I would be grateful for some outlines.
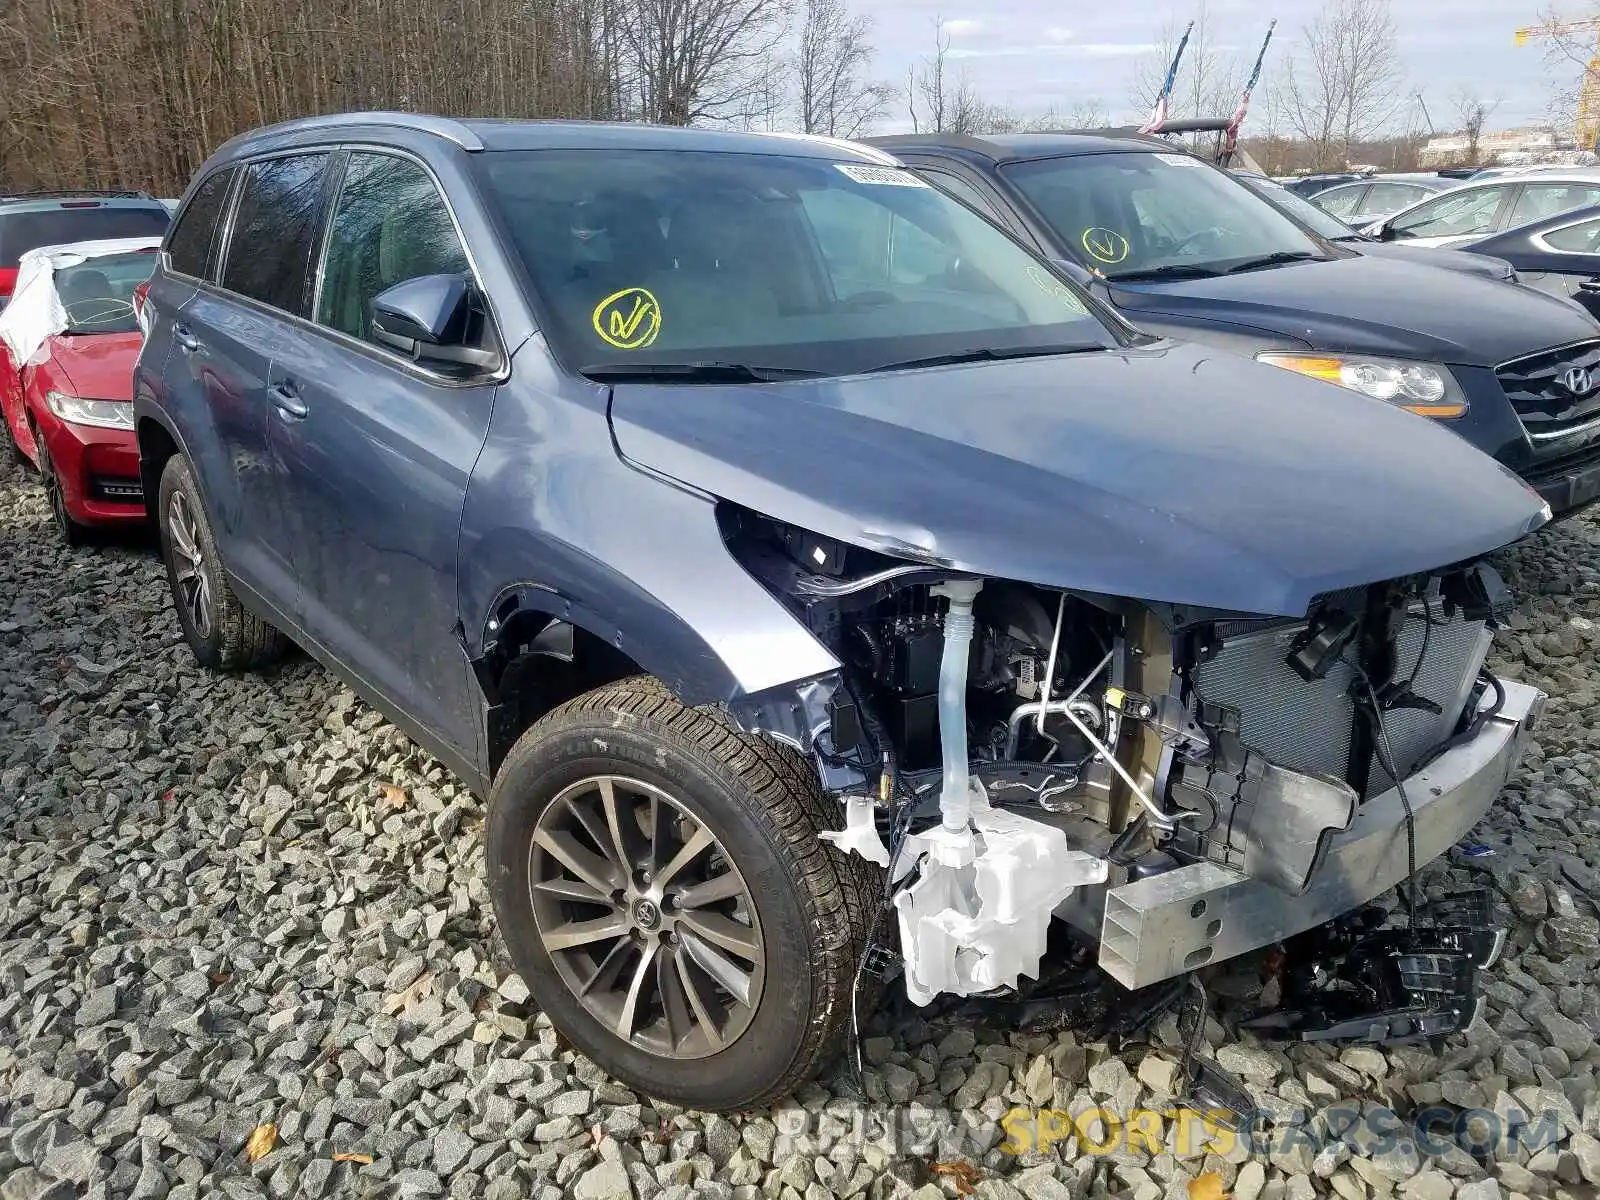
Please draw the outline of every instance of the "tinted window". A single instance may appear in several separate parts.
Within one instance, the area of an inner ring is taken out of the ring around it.
[[[1551,217],[1570,210],[1600,202],[1600,184],[1594,185],[1526,183],[1513,208],[1507,225],[1512,227]]]
[[[15,268],[22,254],[36,248],[90,240],[163,236],[170,223],[170,215],[158,203],[146,207],[55,208],[41,211],[17,212],[0,215],[0,267]]]
[[[1364,184],[1330,189],[1316,195],[1313,202],[1324,211],[1336,217],[1343,218],[1353,217],[1360,201],[1366,189]]]
[[[1486,233],[1494,228],[1495,218],[1508,189],[1503,184],[1464,192],[1449,193],[1433,201],[1425,203],[1397,218],[1391,227],[1396,236],[1406,238],[1467,236]]]
[[[1543,239],[1549,246],[1558,251],[1589,254],[1600,252],[1600,216],[1543,235]]]
[[[226,202],[236,169],[230,167],[213,173],[200,184],[169,239],[167,248],[172,267],[175,271],[199,278],[207,278],[217,229],[224,214]]]
[[[564,358],[577,367],[722,361],[839,374],[936,354],[975,349],[1116,345],[1117,337],[1092,318],[1077,290],[975,213],[901,168],[778,155],[594,150],[483,154],[474,163],[548,315],[545,331]]]
[[[365,340],[371,340],[371,300],[393,285],[423,275],[469,273],[469,265],[444,201],[428,174],[413,162],[390,155],[356,153],[351,155],[331,226],[316,317],[318,322]]]
[[[1315,258],[1324,257],[1324,247],[1283,213],[1225,173],[1188,154],[1154,152],[1088,154],[1010,163],[1001,168],[1050,225],[1058,243],[1082,262],[1112,278],[1126,278],[1151,272],[1218,273],[1267,257],[1285,254]]]
[[[221,282],[227,289],[299,315],[305,315],[308,267],[319,224],[320,198],[329,155],[321,153],[270,159],[248,164],[235,215]]]

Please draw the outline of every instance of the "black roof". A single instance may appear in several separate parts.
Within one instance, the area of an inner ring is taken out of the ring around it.
[[[922,148],[947,150],[996,163],[1021,160],[1114,152],[1188,152],[1185,148],[1158,137],[1140,134],[1134,127],[1083,131],[1053,131],[975,136],[951,133],[890,135],[861,139],[866,143],[894,153]]]

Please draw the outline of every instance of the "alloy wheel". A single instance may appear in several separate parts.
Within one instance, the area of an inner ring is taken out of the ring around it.
[[[173,575],[178,600],[188,615],[195,632],[202,639],[210,637],[213,625],[213,602],[209,571],[200,540],[197,521],[182,490],[172,493],[168,509],[169,542],[174,556]]]
[[[658,787],[625,776],[605,775],[583,779],[560,792],[542,812],[533,834],[529,865],[530,898],[537,932],[561,979],[590,1015],[619,1038],[650,1054],[676,1059],[704,1057],[722,1051],[746,1031],[759,1005],[764,982],[765,949],[750,889],[716,837],[680,803]]]

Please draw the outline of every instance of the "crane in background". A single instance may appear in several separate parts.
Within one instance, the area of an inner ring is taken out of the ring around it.
[[[1586,65],[1584,80],[1579,93],[1574,130],[1574,143],[1583,150],[1596,150],[1596,136],[1600,133],[1600,17],[1566,22],[1550,22],[1542,25],[1517,29],[1514,34],[1514,44],[1519,47],[1534,39],[1559,38],[1575,34],[1586,33],[1596,38],[1595,51]]]

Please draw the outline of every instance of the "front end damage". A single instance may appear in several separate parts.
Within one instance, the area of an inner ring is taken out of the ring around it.
[[[1372,903],[1460,841],[1489,809],[1521,755],[1545,698],[1534,688],[1494,678],[1484,667],[1493,629],[1509,602],[1494,570],[1477,561],[1319,596],[1298,620],[1133,601],[963,575],[937,564],[894,562],[728,506],[723,513],[724,537],[743,566],[796,614],[843,665],[835,674],[739,700],[739,719],[814,756],[844,826],[823,836],[885,868],[906,996],[920,1006],[942,996],[1016,997],[1049,972],[1051,951],[1065,928],[1118,986],[1136,992],[1266,947],[1285,946],[1281,1008],[1254,1023],[1284,1036],[1392,1040],[1438,1036],[1464,1028],[1474,1014],[1476,973],[1499,953],[1489,907],[1474,903],[1411,911],[1400,927],[1385,928]]]

